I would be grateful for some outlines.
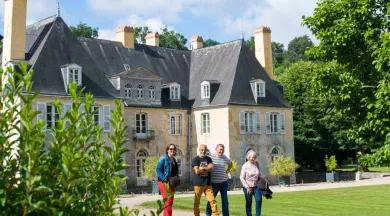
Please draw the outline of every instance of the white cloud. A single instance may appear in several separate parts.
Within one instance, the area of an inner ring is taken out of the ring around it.
[[[99,29],[98,35],[99,33],[99,39],[103,39],[107,40],[116,41],[116,34],[115,29]]]

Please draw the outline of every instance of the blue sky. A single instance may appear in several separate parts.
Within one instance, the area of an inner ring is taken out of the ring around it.
[[[253,34],[255,27],[264,25],[271,27],[273,41],[282,43],[286,45],[295,37],[307,34],[315,41],[309,30],[301,25],[302,15],[312,15],[317,0],[193,0],[97,0],[59,0],[61,8],[61,16],[69,26],[82,22],[99,29],[99,38],[115,40],[115,28],[121,25],[147,26],[154,31],[158,31],[161,27],[166,26],[184,35],[188,40],[195,35],[201,35],[204,40],[211,38],[221,42],[226,42],[239,39],[242,31],[246,40]],[[27,25],[55,14],[57,10],[57,0],[28,0],[27,19]],[[4,1],[0,1],[0,35],[3,31]]]

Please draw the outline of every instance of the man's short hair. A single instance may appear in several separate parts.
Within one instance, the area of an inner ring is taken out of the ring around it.
[[[217,144],[216,148],[215,149],[215,150],[220,146],[224,148],[225,148],[223,144]]]

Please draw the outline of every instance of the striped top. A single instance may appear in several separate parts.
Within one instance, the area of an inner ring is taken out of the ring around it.
[[[211,183],[221,183],[225,181],[227,181],[228,177],[226,171],[226,165],[230,164],[231,162],[231,161],[227,156],[223,155],[219,157],[218,157],[215,155],[210,155],[214,165],[214,169],[211,173]]]

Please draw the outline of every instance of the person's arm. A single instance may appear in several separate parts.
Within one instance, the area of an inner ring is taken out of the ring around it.
[[[214,170],[214,165],[211,158],[209,156],[207,159],[207,163],[208,163],[207,167],[200,167],[200,170],[204,172],[210,172]]]
[[[227,174],[231,172],[230,171],[232,167],[233,164],[232,163],[230,159],[228,162],[228,166],[226,172]]]
[[[156,168],[156,172],[158,177],[161,181],[165,181],[166,179],[164,175],[164,164],[165,162],[164,157],[161,157],[158,162]]]
[[[245,163],[242,167],[240,175],[240,179],[242,183],[243,187],[248,188],[248,185],[246,181],[246,168]]]
[[[194,160],[193,158],[192,164],[194,173],[198,175],[204,172],[199,168],[201,168],[199,163],[199,159],[198,161],[196,157]]]

